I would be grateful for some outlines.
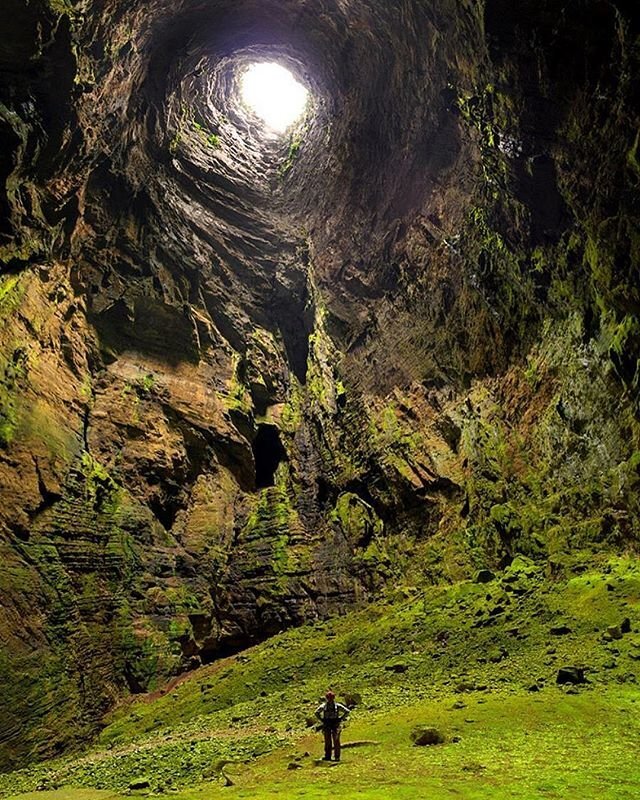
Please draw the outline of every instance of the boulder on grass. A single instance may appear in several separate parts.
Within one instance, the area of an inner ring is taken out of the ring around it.
[[[415,746],[425,746],[436,745],[444,743],[446,740],[444,736],[437,728],[418,726],[411,732],[411,739]]]
[[[606,632],[611,639],[616,640],[622,639],[623,633],[620,625],[609,625]]]
[[[550,634],[556,636],[562,636],[570,634],[573,630],[566,624],[559,624],[550,628]]]
[[[395,661],[389,663],[385,665],[385,670],[399,674],[407,672],[409,668],[409,666],[406,662],[402,661]]]
[[[129,785],[129,789],[134,791],[139,790],[150,789],[150,781],[147,779],[138,779],[133,781]]]
[[[572,666],[565,666],[558,670],[556,681],[557,684],[567,684],[578,685],[588,683],[583,668]]]
[[[490,582],[494,580],[496,575],[488,569],[480,569],[476,574],[475,578],[475,582],[481,584],[485,584]]]
[[[345,706],[347,706],[350,710],[362,704],[362,697],[360,693],[356,692],[345,692],[342,699]]]

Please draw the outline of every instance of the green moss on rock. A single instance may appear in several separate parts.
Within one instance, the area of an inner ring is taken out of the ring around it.
[[[4,359],[0,355],[0,447],[7,448],[13,439],[19,424],[19,386],[26,373],[27,367],[27,355],[25,350],[21,348],[16,348],[9,358]]]

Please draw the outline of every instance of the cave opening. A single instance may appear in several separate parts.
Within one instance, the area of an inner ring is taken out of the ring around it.
[[[290,70],[275,62],[256,62],[247,67],[241,79],[241,92],[243,103],[264,122],[271,131],[281,134],[285,132],[302,117],[307,106],[309,98],[309,92],[295,77]]]
[[[275,485],[275,476],[278,466],[287,459],[287,455],[280,439],[279,429],[274,425],[261,423],[258,427],[257,434],[252,445],[256,471],[256,488],[261,489],[270,487]]]

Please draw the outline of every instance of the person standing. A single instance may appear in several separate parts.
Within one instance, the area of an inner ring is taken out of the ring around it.
[[[336,762],[340,761],[341,749],[341,742],[340,740],[343,722],[347,719],[350,713],[350,709],[335,701],[335,693],[330,690],[326,693],[325,700],[316,710],[315,715],[322,724],[322,728],[324,736],[325,754],[323,759],[330,762],[333,750],[334,758]]]

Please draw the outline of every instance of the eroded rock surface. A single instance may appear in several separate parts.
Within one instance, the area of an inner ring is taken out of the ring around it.
[[[638,438],[639,281],[638,31],[636,18],[623,0],[558,2],[324,0],[146,1],[6,0],[0,49],[0,568],[1,764],[49,754],[90,733],[117,698],[307,619],[339,612],[389,585],[464,577],[505,567],[504,592],[525,592],[541,570],[560,571],[590,552],[637,545],[640,462]],[[271,137],[237,99],[242,67],[264,58],[284,63],[308,86],[313,98],[305,120],[286,138]]]

